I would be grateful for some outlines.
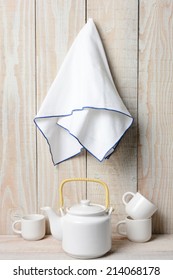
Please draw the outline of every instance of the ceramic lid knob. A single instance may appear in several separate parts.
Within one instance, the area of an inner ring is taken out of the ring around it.
[[[80,202],[82,206],[89,206],[90,204],[90,200],[81,200]]]

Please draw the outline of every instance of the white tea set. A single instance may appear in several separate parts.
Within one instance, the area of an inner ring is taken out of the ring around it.
[[[157,211],[157,207],[150,201],[141,194],[139,192],[135,193],[131,192],[127,192],[123,195],[122,200],[125,206],[125,210],[128,216],[127,215],[126,219],[119,222],[116,225],[117,232],[121,235],[126,236],[130,241],[137,242],[145,242],[150,240],[152,235],[152,215]],[[122,229],[123,226],[125,226],[125,229]]]
[[[113,208],[109,206],[109,190],[107,184],[97,179],[81,178],[73,178],[62,181],[59,188],[59,192],[60,216],[56,214],[52,208],[47,206],[41,208],[47,215],[49,220],[51,233],[53,237],[62,241],[62,247],[65,252],[76,258],[86,259],[99,257],[105,254],[111,250],[112,243],[111,224],[111,215]],[[139,193],[134,194],[129,192],[123,195],[123,202],[126,206],[126,211],[129,216],[125,220],[121,221],[116,225],[118,233],[127,236],[129,240],[140,242],[144,242],[150,239],[152,234],[151,223],[151,216],[157,209],[157,207]],[[64,184],[68,183],[73,181],[84,181],[98,183],[103,186],[105,193],[105,206],[92,203],[88,200],[81,200],[79,204],[74,205],[69,208],[64,208],[63,190]],[[12,226],[14,232],[21,235],[25,240],[41,240],[45,235],[46,230],[45,227],[45,216],[38,214],[33,214],[24,216],[19,220],[15,221]],[[16,224],[21,223],[21,230],[16,229]],[[124,223],[127,229],[122,231],[121,227]],[[131,200],[129,201],[125,200],[131,195]]]

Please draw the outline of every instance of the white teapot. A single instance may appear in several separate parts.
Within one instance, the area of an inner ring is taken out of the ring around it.
[[[109,207],[109,191],[107,185],[103,182],[99,180],[94,179],[82,178],[75,178],[73,179],[67,179],[62,182],[59,189],[60,205],[60,209],[61,217],[54,212],[51,207],[41,207],[42,210],[46,211],[50,224],[50,229],[53,236],[57,239],[62,240],[62,247],[65,252],[77,258],[82,258],[84,259],[100,257],[106,253],[111,249],[111,221],[110,217],[113,209]],[[97,204],[90,203],[90,200],[81,200],[80,204],[74,205],[64,211],[63,206],[63,200],[62,191],[64,184],[72,181],[86,181],[99,183],[105,188],[106,194],[106,205],[104,206]]]

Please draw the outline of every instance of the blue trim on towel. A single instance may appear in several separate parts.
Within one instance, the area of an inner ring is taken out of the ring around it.
[[[85,106],[80,109],[75,109],[70,112],[72,113],[60,115],[45,116],[41,117],[36,117],[34,118],[34,122],[36,126],[45,138],[48,144],[50,153],[51,155],[52,161],[54,165],[55,166],[59,164],[80,154],[83,149],[83,148],[98,160],[100,162],[101,162],[105,159],[109,159],[112,154],[113,154],[115,150],[122,138],[125,134],[132,124],[134,119],[133,118],[131,115],[129,115],[117,110],[104,108],[99,108],[87,106]],[[128,128],[125,131],[118,141],[105,153],[105,155],[112,149],[113,149],[112,153],[106,157],[105,156],[100,160],[88,150],[84,147],[77,137],[70,132],[69,130],[62,126],[58,124],[57,125],[63,128],[79,142],[79,144],[83,146],[80,151],[80,152],[70,157],[56,163],[53,159],[53,155],[51,150],[51,146],[46,136],[37,124],[36,121],[37,119],[41,119],[56,118],[69,116],[73,114],[73,112],[79,111],[83,111],[84,109],[105,110],[114,112],[122,114],[132,119],[132,121]]]
[[[52,161],[54,165],[55,166],[63,162],[76,156],[80,154],[83,149],[82,147],[80,151],[80,152],[75,154],[72,156],[56,163],[55,162],[53,158],[53,155],[51,150],[51,146],[49,142],[47,137],[46,136],[37,124],[35,120],[35,119],[39,119],[40,118],[36,118],[35,117],[34,122],[36,126],[42,134],[46,140],[49,147],[49,153],[50,151]],[[52,115],[51,118],[53,117]],[[55,115],[54,117],[56,117]]]
[[[71,113],[59,115],[51,115],[40,117],[35,117],[34,120],[36,119],[49,118],[60,117],[64,117],[72,115],[74,112],[79,111],[83,111],[85,109],[91,109],[110,111],[119,113],[124,115],[127,116],[133,120],[133,117],[130,115],[129,115],[117,110],[111,109],[106,108],[102,107],[101,108],[89,106],[84,106],[84,107],[77,109],[73,109],[71,112]]]

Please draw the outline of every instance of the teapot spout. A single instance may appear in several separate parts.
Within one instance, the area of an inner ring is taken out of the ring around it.
[[[62,240],[62,217],[58,216],[52,208],[48,206],[44,207],[42,207],[41,210],[45,211],[48,217],[48,218],[50,225],[50,230],[52,235],[55,239]]]

